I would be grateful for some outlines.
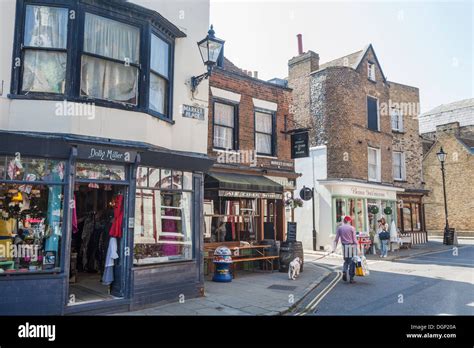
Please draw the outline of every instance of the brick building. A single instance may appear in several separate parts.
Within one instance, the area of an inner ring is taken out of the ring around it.
[[[472,200],[474,192],[474,99],[467,99],[438,107],[420,116],[420,132],[424,140],[423,178],[430,193],[424,199],[426,222],[426,227],[430,235],[441,235],[445,226],[444,201],[442,183],[442,175],[436,153],[442,148],[447,154],[445,164],[447,202],[449,226],[456,229],[459,235],[474,235],[474,218],[472,214],[474,207]]]
[[[306,248],[328,249],[332,243],[336,227],[344,215],[352,215],[355,227],[360,236],[368,235],[372,236],[376,228],[376,220],[383,215],[389,224],[393,222],[401,232],[410,233],[415,242],[425,240],[422,213],[422,196],[424,192],[421,177],[422,144],[418,132],[416,117],[418,113],[419,93],[417,88],[388,81],[371,44],[364,49],[320,65],[319,55],[311,50],[289,60],[288,86],[293,89],[295,120],[300,124],[310,128],[311,154],[309,159],[296,160],[296,170],[303,175],[297,186],[316,187],[316,235],[308,234],[302,237]],[[311,207],[306,207],[296,213],[295,218],[300,225],[299,230],[311,231]]]
[[[209,108],[208,155],[216,161],[205,180],[205,212],[206,228],[204,238],[205,242],[238,241],[259,241],[266,239],[281,241],[285,239],[286,229],[286,221],[292,220],[292,210],[285,206],[285,200],[292,196],[297,177],[290,151],[290,136],[283,133],[293,121],[289,108],[291,101],[291,90],[278,81],[269,82],[258,79],[256,72],[252,73],[241,70],[222,56],[210,79]],[[225,229],[218,232],[220,226]]]

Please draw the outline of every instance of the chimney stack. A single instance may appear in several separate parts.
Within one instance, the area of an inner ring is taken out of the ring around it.
[[[258,79],[258,71],[254,71],[254,76],[253,77],[257,79]]]
[[[298,48],[298,55],[302,55],[303,53],[303,49],[302,34],[297,34]]]

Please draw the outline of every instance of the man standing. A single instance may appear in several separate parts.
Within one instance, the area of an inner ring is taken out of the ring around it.
[[[352,259],[357,253],[357,241],[355,228],[351,224],[352,220],[350,216],[345,216],[343,220],[343,224],[337,228],[336,235],[334,243],[334,251],[336,248],[340,238],[341,242],[344,261],[343,268],[343,280],[347,282],[347,272],[349,272],[350,283],[354,283],[355,265]]]

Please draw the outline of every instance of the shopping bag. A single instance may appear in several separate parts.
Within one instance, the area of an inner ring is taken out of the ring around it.
[[[355,262],[355,275],[358,276],[367,276],[369,273],[369,271],[366,258],[364,257],[366,256],[356,256],[353,259],[354,264]]]

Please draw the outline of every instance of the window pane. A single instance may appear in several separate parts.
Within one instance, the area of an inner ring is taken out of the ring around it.
[[[186,190],[192,190],[193,182],[192,183],[193,178],[193,174],[190,172],[184,172],[183,175],[183,189]]]
[[[367,104],[368,124],[368,128],[372,130],[378,130],[378,116],[377,103],[377,99],[369,97],[367,99]]]
[[[88,13],[87,12],[85,17],[84,40],[84,51],[95,54],[124,61],[128,61],[131,63],[139,63],[140,32],[138,28],[130,25],[113,20]]]
[[[173,170],[172,177],[173,178],[172,183],[172,188],[175,189],[182,189],[183,183],[183,173],[180,171]]]
[[[25,27],[24,40],[24,45],[27,46],[54,48],[66,49],[67,45],[67,34],[68,10],[64,8],[28,5],[26,7]]]
[[[138,189],[136,190],[135,213],[135,221],[134,238],[135,248],[137,248],[137,244],[143,244],[156,243],[159,231],[161,218],[157,212],[159,212],[161,201],[160,190]],[[141,257],[140,253],[148,252],[149,256],[153,256],[153,250],[145,250],[147,247],[139,247],[139,254],[136,249],[134,258]]]
[[[420,211],[420,205],[415,203],[412,204],[413,210],[413,227],[414,231],[419,231],[421,230]]]
[[[169,76],[169,44],[164,41],[153,34],[151,37],[151,69],[168,78]]]
[[[62,232],[63,190],[62,185],[30,185],[7,184],[0,186],[0,249],[5,250],[6,254],[1,256],[0,269],[0,275],[5,274],[44,271],[49,270],[59,271],[61,238]],[[12,254],[11,244],[15,246],[16,255]]]
[[[214,123],[217,125],[221,125],[230,127],[234,127],[234,107],[230,105],[218,103],[214,103]]]
[[[404,231],[407,232],[412,231],[411,220],[411,212],[412,214],[411,208],[411,204],[409,203],[404,203],[403,206],[403,219]]]
[[[117,101],[136,105],[138,93],[137,89],[138,83],[138,69],[134,67],[118,63],[108,61],[84,55],[82,57],[81,82],[81,95],[93,97],[100,99]]]
[[[99,163],[89,163],[78,162],[76,165],[76,177],[79,179],[85,179],[108,180],[125,180],[125,166],[119,165],[115,165]]]
[[[171,188],[172,186],[172,179],[171,174],[172,176],[172,171],[169,169],[162,169],[161,172],[161,185],[159,185],[163,188]]]
[[[346,215],[346,204],[345,199],[341,198],[337,198],[336,200],[335,198],[336,216],[336,224],[340,223]]]
[[[270,135],[258,133],[256,135],[256,147],[257,153],[272,154],[272,136]]]
[[[137,187],[147,187],[148,185],[148,168],[144,167],[138,167],[137,172],[136,180],[137,184]]]
[[[374,149],[369,148],[368,153],[368,160],[369,164],[376,165],[377,163],[377,151]]]
[[[50,52],[33,50],[29,49],[25,51],[23,73],[22,90],[32,92],[64,93],[65,84],[67,53]]]
[[[6,178],[6,157],[4,156],[0,156],[0,180],[2,180]]]
[[[257,112],[256,113],[256,131],[259,132],[270,134],[272,134],[272,114]]]
[[[364,218],[365,220],[364,210],[363,199],[357,199],[356,202],[357,206],[357,210],[356,229],[357,232],[363,232],[364,230]]]
[[[191,218],[192,194],[179,192],[161,192],[158,190],[137,190],[135,220],[135,241],[134,254],[135,264],[144,264],[157,263],[178,260],[185,260],[192,259],[192,231]]]
[[[233,149],[233,129],[231,128],[224,127],[218,126],[214,126],[214,146],[220,148],[229,149]]]
[[[159,188],[160,186],[160,169],[156,168],[149,168],[149,187],[154,188]]]
[[[149,104],[151,109],[160,113],[164,115],[168,115],[168,82],[164,79],[152,73],[150,75],[150,94],[149,98],[150,98]]]

